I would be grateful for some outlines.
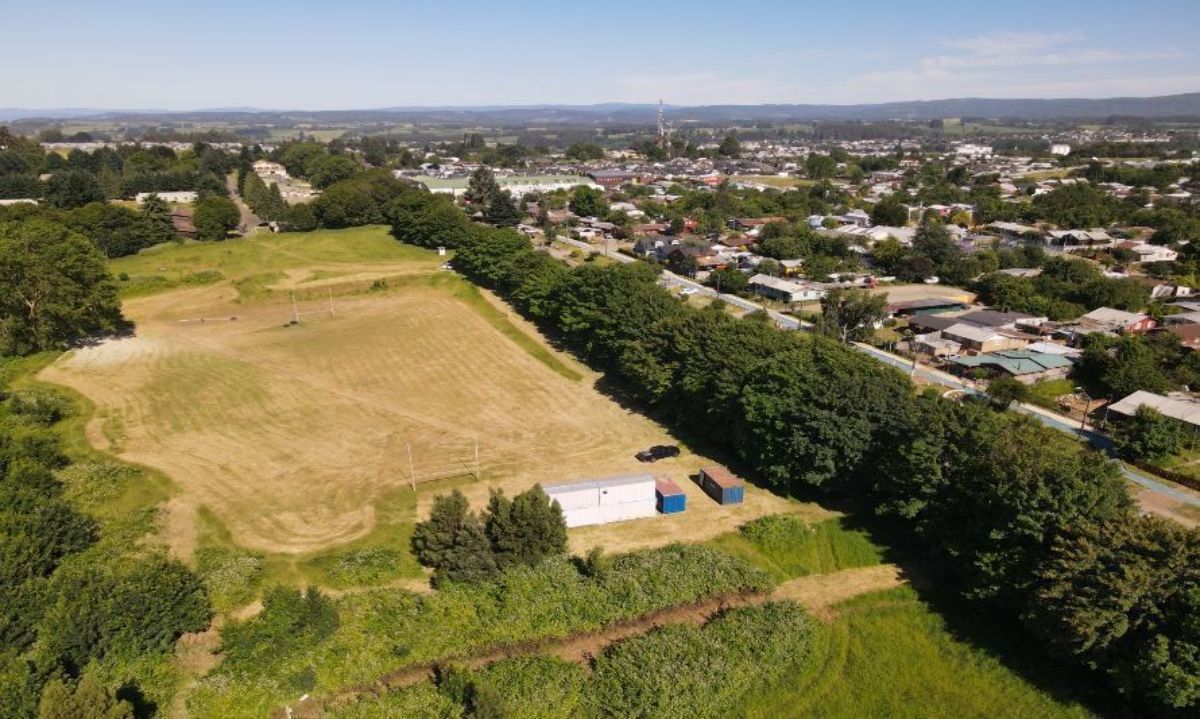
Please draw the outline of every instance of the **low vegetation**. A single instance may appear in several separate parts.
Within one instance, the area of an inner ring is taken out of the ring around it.
[[[188,702],[194,716],[256,717],[305,692],[331,692],[346,686],[372,681],[404,666],[468,655],[487,647],[566,636],[596,630],[611,623],[717,595],[764,590],[770,586],[770,579],[751,565],[710,548],[686,545],[671,546],[613,557],[600,572],[589,570],[588,563],[555,556],[535,566],[514,565],[492,580],[476,584],[449,583],[433,595],[419,595],[391,588],[354,593],[331,602],[336,611],[336,630],[324,634],[331,621],[324,612],[292,610],[295,606],[327,605],[328,600],[289,593],[254,618],[229,624],[222,632],[222,642],[237,646],[238,661],[226,661],[200,683]],[[311,639],[286,651],[275,651],[275,634],[279,626],[289,626]],[[312,615],[320,630],[296,629],[295,620]]]
[[[528,719],[572,719],[576,717],[723,717],[736,715],[746,695],[760,683],[777,681],[788,671],[812,663],[814,622],[799,605],[785,602],[730,610],[701,627],[685,624],[670,625],[612,645],[596,658],[589,677],[580,666],[543,656],[505,660],[478,671],[449,670],[436,681],[367,700],[333,714],[340,719],[364,719],[420,709],[439,717],[470,717],[501,716]]]
[[[876,565],[881,562],[881,550],[863,531],[846,528],[843,519],[831,519],[816,523],[811,523],[793,515],[770,515],[745,524],[737,533],[721,536],[709,543],[718,549],[749,561],[767,572],[778,582],[806,575],[828,573],[851,568]]]

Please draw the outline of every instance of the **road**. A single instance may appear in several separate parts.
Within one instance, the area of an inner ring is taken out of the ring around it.
[[[750,312],[765,310],[777,325],[788,330],[811,329],[811,323],[765,308],[761,305],[737,296],[723,293],[664,269],[660,279],[662,286],[694,290],[696,294],[721,299],[729,304]],[[972,396],[983,396],[983,391],[958,377],[920,364],[913,373],[912,360],[895,355],[863,343],[851,343],[855,349],[911,375],[953,390],[960,391]],[[1014,402],[1010,409],[1032,417],[1046,426],[1088,441],[1094,446],[1111,454],[1114,448],[1111,439],[1101,433],[1090,430],[1081,431],[1081,427],[1072,421],[1035,405]],[[1120,470],[1125,478],[1170,501],[1200,507],[1200,497],[1132,470],[1123,463],[1118,462]],[[582,241],[560,238],[563,242],[594,254],[600,254],[600,249]],[[622,263],[637,262],[635,258],[610,250],[605,256]]]
[[[233,200],[239,211],[239,231],[243,235],[248,235],[256,232],[261,220],[251,210],[238,192],[235,172],[226,177],[226,186],[231,200]]]

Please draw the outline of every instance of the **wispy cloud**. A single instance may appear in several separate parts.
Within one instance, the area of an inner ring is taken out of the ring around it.
[[[1195,57],[1173,48],[1150,50],[1125,50],[1092,46],[1081,33],[1023,33],[1003,32],[968,38],[944,40],[939,53],[918,58],[907,67],[864,73],[850,78],[846,84],[847,94],[859,100],[892,99],[925,99],[954,96],[1042,96],[1071,89],[1104,94],[1116,92],[1118,88],[1143,94],[1189,90],[1195,86],[1175,84],[1187,80],[1192,74],[1179,75],[1178,71],[1196,68],[1178,66]],[[1160,70],[1175,70],[1175,76],[1165,78]],[[1158,64],[1157,72],[1147,72]]]

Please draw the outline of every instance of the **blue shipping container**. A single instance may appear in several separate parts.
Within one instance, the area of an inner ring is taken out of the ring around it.
[[[684,512],[686,508],[686,496],[680,488],[673,482],[669,480],[656,480],[656,488],[657,510],[663,514]]]
[[[702,489],[717,502],[722,505],[742,503],[744,498],[744,485],[741,479],[729,472],[726,468],[719,466],[711,466],[700,470],[700,481]]]

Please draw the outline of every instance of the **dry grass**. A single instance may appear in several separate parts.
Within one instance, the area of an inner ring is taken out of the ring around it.
[[[515,493],[535,484],[640,470],[633,454],[648,445],[674,441],[662,427],[616,404],[593,388],[595,375],[570,358],[554,351],[523,322],[501,313],[456,276],[437,269],[438,257],[357,259],[320,232],[308,244],[296,238],[240,241],[239,255],[219,256],[226,279],[209,286],[179,289],[126,301],[125,312],[137,324],[137,334],[71,352],[42,372],[41,378],[75,388],[99,408],[88,427],[89,441],[122,457],[164,471],[182,490],[166,527],[174,549],[184,556],[195,543],[195,508],[206,507],[228,530],[232,542],[257,552],[301,554],[360,540],[377,528],[376,504],[410,483],[409,446],[418,483],[473,475],[478,440],[482,479],[462,486],[476,507],[482,507],[491,486]],[[794,508],[784,500],[750,489],[744,506],[721,509],[685,479],[707,460],[688,452],[654,467],[688,488],[690,508],[684,517],[658,518],[571,532],[575,549],[600,544],[615,551],[714,535],[756,516]],[[206,248],[184,247],[176,251],[199,258],[180,263],[168,249],[152,262],[191,271],[206,268]],[[288,327],[293,289],[301,299],[302,323]],[[420,492],[417,513],[425,513],[435,492]],[[387,276],[387,290],[366,291],[371,282]],[[325,311],[330,290],[336,299],[336,316]],[[328,246],[334,260],[311,248]],[[341,238],[359,242],[361,232]],[[378,238],[362,237],[371,248]]]
[[[893,284],[891,285],[883,285],[871,291],[875,293],[886,294],[890,303],[902,302],[928,298],[943,298],[954,299],[966,302],[974,302],[975,294],[957,287],[942,285],[910,284]]]

